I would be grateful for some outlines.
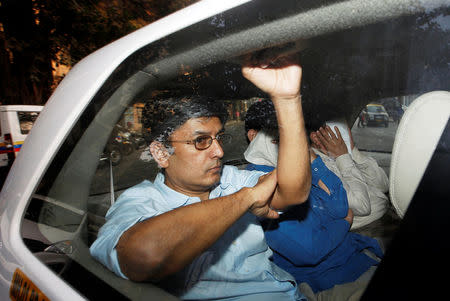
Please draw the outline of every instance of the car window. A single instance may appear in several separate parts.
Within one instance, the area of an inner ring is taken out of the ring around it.
[[[25,135],[28,134],[32,127],[39,114],[39,112],[38,112],[19,111],[17,114],[19,119],[21,134]]]
[[[448,43],[442,47],[442,37],[448,39],[448,29],[430,26],[441,13],[433,11],[428,13],[429,18],[424,21],[424,15],[407,16],[394,20],[342,30],[305,35],[301,40],[294,36],[287,42],[245,46],[250,40],[227,40],[228,34],[223,25],[230,21],[230,29],[235,39],[256,20],[241,25],[235,17],[243,13],[235,9],[229,14],[215,16],[182,32],[167,37],[139,50],[123,62],[100,89],[81,116],[54,158],[29,204],[22,225],[22,236],[26,245],[61,277],[81,293],[91,298],[97,297],[93,282],[118,297],[139,298],[148,294],[167,297],[166,293],[155,285],[134,283],[117,277],[92,258],[88,250],[105,220],[106,212],[124,190],[145,180],[153,180],[159,169],[149,153],[146,128],[143,112],[146,105],[162,95],[176,94],[181,95],[206,94],[225,104],[228,110],[228,119],[225,128],[233,137],[232,144],[225,148],[224,162],[244,168],[243,153],[247,147],[243,119],[247,110],[252,103],[266,96],[243,78],[240,70],[244,55],[249,54],[259,57],[295,51],[303,66],[302,96],[306,124],[311,127],[336,117],[345,118],[350,125],[357,146],[375,158],[382,167],[388,170],[392,146],[398,124],[389,114],[390,103],[402,98],[445,87],[448,83]],[[367,123],[358,125],[361,116],[375,109],[365,106],[376,101],[387,108],[384,116],[365,116]],[[408,49],[418,46],[415,40],[427,37],[430,45],[424,56]],[[425,63],[428,69],[422,71],[439,74],[430,83],[421,78],[412,78]],[[260,13],[259,23],[264,24],[278,16],[275,12],[265,7]],[[408,73],[397,79],[386,69],[393,65]],[[63,264],[57,265],[44,254],[57,254],[64,258]],[[445,57],[444,62],[434,60],[437,49],[431,45],[441,45],[437,53]],[[202,26],[206,27],[197,42],[195,38]],[[218,57],[211,56],[211,47],[219,52]],[[392,38],[393,29],[397,29],[397,39]],[[378,33],[376,41],[372,40],[374,31]],[[407,61],[404,51],[412,56]],[[233,46],[228,54],[223,51]],[[295,9],[286,15],[295,15]],[[250,32],[241,36],[249,38]]]
[[[352,126],[351,129],[355,144],[360,150],[376,159],[378,163],[389,176],[390,158],[398,126],[405,111],[408,107],[419,95],[404,95],[387,98],[382,98],[377,101],[377,104],[369,103],[359,112],[358,116]]]

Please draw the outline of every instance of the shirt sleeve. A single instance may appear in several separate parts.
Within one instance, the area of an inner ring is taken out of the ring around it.
[[[371,211],[371,207],[369,195],[368,187],[362,174],[349,154],[345,154],[340,156],[336,160],[336,164],[341,175],[341,180],[345,189],[347,193],[347,197],[349,206],[352,210],[355,216],[365,216],[370,215]]]
[[[252,187],[256,185],[260,177],[265,174],[271,170],[266,171],[254,170],[240,170],[234,166],[225,165],[224,167],[223,174],[220,185],[232,185],[238,190],[244,187]]]
[[[384,193],[388,192],[389,188],[389,181],[387,176],[383,169],[379,166],[375,159],[364,155],[355,147],[353,150],[352,155],[353,159],[364,178],[367,184],[376,188],[380,190]]]
[[[117,256],[116,246],[123,233],[137,223],[162,213],[147,204],[150,202],[149,197],[144,197],[140,189],[133,188],[126,191],[120,196],[115,204],[111,207],[106,216],[106,222],[100,230],[96,239],[90,248],[91,255],[100,262],[120,277],[128,279],[121,271]],[[147,195],[152,195],[150,190]]]

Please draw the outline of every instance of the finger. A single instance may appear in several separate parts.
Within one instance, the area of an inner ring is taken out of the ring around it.
[[[311,146],[315,148],[320,149],[321,144],[317,137],[316,133],[313,132],[310,134]]]
[[[325,146],[318,140],[317,139],[317,143],[315,143],[318,149],[325,153],[326,151],[327,153],[327,150]]]
[[[320,134],[321,133],[317,134],[318,139],[317,144],[319,150],[326,154],[328,151],[328,142],[324,140],[326,139]]]
[[[318,138],[316,133],[314,132],[313,131],[310,135],[310,140],[311,138],[312,143],[316,144],[320,143],[320,142]]]
[[[267,173],[260,176],[259,179],[260,182],[264,182],[264,181],[268,180],[270,181],[269,177],[274,177],[274,173],[276,174],[275,168],[273,171]]]
[[[252,71],[254,70],[254,68],[249,66],[243,66],[242,69],[242,75],[248,80],[250,80]]]
[[[333,128],[335,129],[338,140],[343,140],[342,136],[341,135],[339,128],[336,126]]]
[[[266,218],[272,219],[276,219],[279,218],[279,213],[276,211],[272,209],[269,209],[268,214],[267,212]]]
[[[331,128],[331,127],[327,125],[325,129],[326,129],[326,131],[328,134],[330,138],[330,140],[336,139],[337,138],[335,134]]]
[[[328,135],[324,132],[323,128],[320,128],[319,131],[316,132],[318,138],[322,144],[326,147],[329,145],[329,139],[330,139]],[[324,136],[327,135],[328,137],[328,139]]]
[[[261,176],[258,181],[258,183],[265,183],[262,185],[264,185],[266,193],[273,193],[274,189],[275,190],[277,183],[277,172],[275,168],[273,171]]]
[[[320,134],[322,134],[323,138],[327,140],[325,141],[329,141],[331,140],[331,136],[329,134],[327,130],[327,127],[323,128],[324,127],[320,127],[319,130]]]

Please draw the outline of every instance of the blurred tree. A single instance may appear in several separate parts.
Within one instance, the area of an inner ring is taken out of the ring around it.
[[[54,73],[56,67],[63,65],[69,68],[88,54],[128,33],[199,0],[177,0],[169,1],[147,0],[42,0],[0,0],[0,104],[44,104],[62,77]]]

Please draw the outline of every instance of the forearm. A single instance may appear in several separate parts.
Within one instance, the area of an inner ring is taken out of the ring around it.
[[[352,156],[358,168],[361,172],[366,182],[371,184],[370,185],[379,189],[385,193],[389,190],[389,181],[387,176],[383,169],[378,165],[377,161],[373,158],[365,156],[355,147],[353,150]]]
[[[121,270],[130,279],[136,281],[157,281],[182,269],[214,243],[225,231],[249,209],[246,194],[247,189],[245,188],[235,194],[178,208],[135,225],[123,234],[116,247]]]
[[[350,155],[346,154],[341,156],[336,159],[336,163],[340,173],[342,182],[347,193],[348,203],[350,208],[352,209],[355,216],[365,216],[370,214],[371,210],[370,199],[368,189],[369,189],[360,170],[356,166],[352,159],[351,159]]]
[[[302,106],[300,96],[290,99],[280,99],[274,98],[273,102],[276,110],[280,136],[277,171],[278,173],[278,184],[272,207],[277,208],[283,208],[287,206],[302,203],[307,199],[311,183],[311,176],[309,152],[304,125]]]

